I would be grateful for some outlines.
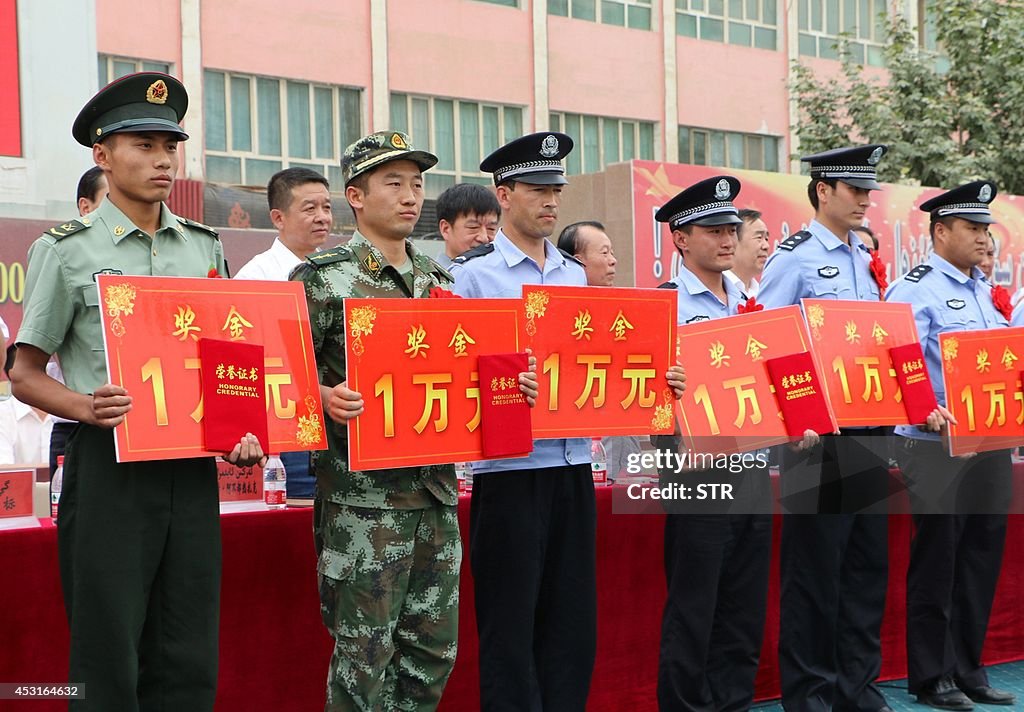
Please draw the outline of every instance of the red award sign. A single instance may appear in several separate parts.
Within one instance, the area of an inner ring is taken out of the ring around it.
[[[606,435],[634,435],[672,432],[673,397],[664,375],[675,362],[674,337],[678,294],[672,290],[531,285],[522,287],[526,313],[525,338],[538,360],[539,398],[532,415],[535,438],[588,437]]]
[[[203,449],[203,413],[198,342],[203,336],[264,346],[263,379],[270,443],[261,443],[265,452],[325,449],[326,443],[318,379],[304,292],[300,283],[114,275],[97,276],[108,373],[111,382],[123,386],[133,398],[133,407],[115,433],[118,462],[196,457],[217,454]]]
[[[908,420],[895,370],[890,360],[889,349],[895,346],[918,342],[918,336],[911,306],[907,303],[802,299],[803,307],[812,340],[812,349],[840,427],[893,425],[906,424]]]
[[[741,453],[790,441],[790,437],[776,401],[771,379],[766,367],[767,360],[809,350],[810,341],[799,307],[791,306],[678,326],[678,357],[687,372],[687,389],[679,403],[681,428],[692,451],[710,453]]]
[[[1024,395],[1021,382],[1021,370],[1024,365],[1024,327],[939,334],[947,407],[959,423],[949,425],[949,451],[952,456],[1009,448],[1024,444]]]
[[[921,425],[938,405],[928,373],[920,342],[890,348],[890,356],[901,390],[903,404],[907,413],[907,422],[912,425]]]
[[[767,360],[766,365],[773,384],[776,399],[784,419],[787,431],[791,438],[801,438],[808,428],[819,434],[832,433],[838,429],[828,404],[812,354],[808,351],[788,355]]]
[[[19,517],[33,517],[33,497],[35,477],[35,470],[14,470],[0,472],[0,518]]]
[[[519,336],[524,321],[521,299],[345,299],[346,357],[348,387],[362,394],[366,410],[348,423],[349,465],[353,471],[482,460],[480,387],[477,360],[480,355],[523,351]]]

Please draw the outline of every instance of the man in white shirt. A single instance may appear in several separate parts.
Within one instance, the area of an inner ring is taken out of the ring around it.
[[[725,271],[724,276],[738,286],[747,297],[756,297],[759,289],[758,279],[761,275],[769,254],[769,231],[760,211],[750,209],[740,209],[738,215],[744,221],[738,228],[737,235],[738,241],[734,257],[732,269]]]
[[[233,276],[237,279],[286,281],[291,271],[322,246],[328,237],[332,224],[331,198],[327,179],[314,171],[304,168],[288,168],[273,175],[268,183],[267,194],[271,220],[279,234],[269,250],[256,255]]]
[[[273,175],[268,183],[267,195],[271,221],[279,233],[269,250],[256,255],[234,275],[234,279],[287,281],[293,269],[304,262],[307,256],[316,252],[324,243],[329,235],[333,220],[329,184],[325,176],[305,168],[287,168]],[[280,453],[287,473],[287,493],[289,498],[312,498],[316,480],[310,472],[309,451]]]
[[[25,404],[12,396],[0,403],[0,465],[21,464],[39,464],[47,461],[53,418],[49,414]],[[7,374],[14,362],[16,347],[12,344],[7,350],[7,358],[4,370]]]

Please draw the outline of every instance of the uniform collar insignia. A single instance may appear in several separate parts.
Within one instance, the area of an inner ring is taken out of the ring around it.
[[[380,262],[376,259],[372,252],[368,252],[363,261],[365,268],[375,276],[377,276],[381,270]]]

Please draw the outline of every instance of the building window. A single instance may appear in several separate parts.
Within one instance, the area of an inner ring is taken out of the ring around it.
[[[834,59],[838,59],[838,43],[841,35],[848,36],[850,52],[857,63],[884,67],[884,45],[886,38],[887,10],[887,0],[798,0],[799,52],[803,55]]]
[[[549,14],[645,30],[652,30],[652,0],[548,0],[548,10]]]
[[[286,167],[305,167],[325,175],[336,192],[344,189],[339,160],[346,146],[362,137],[362,93],[360,89],[313,84],[306,82],[232,74],[208,70],[204,72],[204,94],[206,177],[208,181],[253,186],[265,186],[274,173]]]
[[[676,0],[676,34],[683,36],[771,50],[778,49],[778,0]]]
[[[679,162],[686,164],[770,171],[779,172],[779,153],[781,142],[779,137],[757,134],[748,134],[691,127],[679,126]]]
[[[938,43],[937,33],[935,0],[917,0],[918,12],[918,36],[919,46],[932,57],[936,70],[941,73],[947,73],[950,67],[950,60]]]
[[[488,2],[494,4],[502,5],[510,7],[518,7],[518,0],[479,0],[477,1]]]
[[[430,151],[438,156],[439,163],[424,174],[424,185],[427,198],[436,197],[445,189],[461,182],[491,185],[492,176],[478,170],[481,160],[506,142],[523,135],[523,108],[514,106],[503,106],[476,102],[393,93],[390,97],[390,128],[408,133],[414,146]]]
[[[98,58],[98,72],[99,86],[103,87],[114,80],[133,73],[144,71],[153,71],[171,74],[171,64],[145,60],[126,58],[100,54]]]
[[[566,113],[550,113],[550,126],[552,130],[564,132],[572,137],[575,143],[574,149],[566,159],[566,169],[569,174],[592,173],[600,171],[608,164],[636,159],[655,160],[654,140],[655,123]]]

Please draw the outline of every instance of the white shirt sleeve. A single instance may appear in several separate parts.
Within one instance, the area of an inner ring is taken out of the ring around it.
[[[17,420],[14,413],[12,399],[0,402],[0,465],[16,464],[15,451],[15,444],[17,440]]]

